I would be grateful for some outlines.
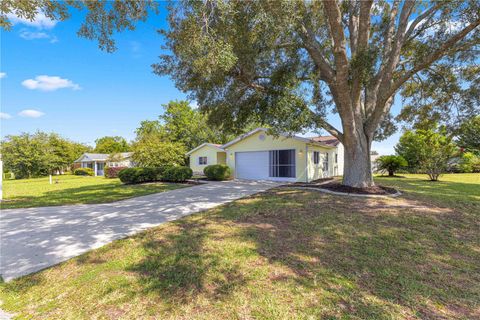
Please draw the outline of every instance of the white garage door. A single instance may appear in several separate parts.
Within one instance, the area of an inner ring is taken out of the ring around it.
[[[260,152],[239,152],[235,153],[236,178],[240,179],[261,180],[269,180],[269,151],[262,151]]]

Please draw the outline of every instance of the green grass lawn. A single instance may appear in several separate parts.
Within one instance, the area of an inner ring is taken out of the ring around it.
[[[175,189],[185,186],[178,184],[154,183],[135,185],[124,185],[117,179],[107,179],[103,177],[98,177],[67,175],[53,177],[54,184],[49,184],[49,177],[30,179],[8,180],[3,181],[3,200],[0,205],[1,209],[51,206],[69,204],[104,203],[108,202]]]
[[[381,183],[396,186],[405,192],[402,197],[391,199],[353,198],[329,195],[314,191],[278,188],[160,226],[132,237],[120,240],[51,268],[1,285],[0,294],[3,309],[23,319],[332,319],[474,319],[480,317],[480,209],[478,175],[445,176],[442,183],[425,182],[423,176],[409,176],[405,178],[377,178]]]

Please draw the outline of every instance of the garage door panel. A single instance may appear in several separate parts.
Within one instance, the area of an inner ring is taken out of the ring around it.
[[[268,151],[260,151],[258,152],[238,152],[235,154],[236,158],[235,162],[236,170],[236,178],[242,179],[246,179],[265,180],[269,179],[269,155]]]

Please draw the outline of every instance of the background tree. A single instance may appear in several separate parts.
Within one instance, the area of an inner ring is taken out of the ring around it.
[[[123,137],[119,136],[106,136],[95,140],[96,147],[93,152],[110,154],[113,153],[128,152],[130,148],[128,143]]]
[[[388,155],[384,156],[380,156],[376,161],[377,163],[377,167],[379,171],[388,172],[389,177],[390,176],[395,176],[395,172],[407,166],[408,162],[401,156],[393,155]]]
[[[415,131],[408,131],[401,138],[399,144],[395,148],[400,155],[406,155],[418,163],[416,169],[427,174],[432,181],[437,181],[440,175],[446,171],[450,159],[454,156],[458,149],[452,141],[452,138],[446,134],[446,129],[442,126],[440,129],[434,130],[431,129],[425,130],[420,129]]]
[[[67,169],[81,154],[89,150],[87,146],[63,138],[57,134],[38,131],[35,134],[23,133],[19,135],[8,135],[1,143],[1,151],[5,169],[14,173],[17,178],[28,178],[46,175]]]
[[[477,117],[472,117],[461,125],[456,136],[456,141],[457,145],[465,150],[473,153],[480,157],[480,115],[475,116]]]
[[[476,1],[375,1],[315,1],[272,1],[255,2],[235,1],[212,1],[198,2],[186,1],[171,6],[170,28],[163,31],[172,54],[163,55],[153,70],[160,75],[170,75],[180,89],[190,94],[209,115],[210,121],[229,127],[241,127],[248,122],[259,122],[268,124],[277,131],[299,132],[303,130],[323,128],[340,140],[345,146],[344,184],[356,187],[373,186],[370,164],[370,149],[373,138],[385,138],[393,129],[390,111],[394,97],[399,92],[409,98],[413,95],[404,89],[416,82],[418,86],[428,85],[433,77],[451,73],[470,72],[476,64],[480,33],[477,28],[480,23],[480,3]],[[342,131],[325,121],[328,112],[337,113],[341,119]],[[450,91],[462,94],[461,87],[452,87]]]
[[[188,101],[172,101],[165,105],[164,106],[164,112],[160,117],[160,121],[163,125],[164,130],[167,140],[179,142],[185,146],[188,151],[205,142],[223,144],[231,140],[233,137],[215,126],[207,123],[207,116],[192,108]]]
[[[132,148],[133,154],[132,158],[135,163],[142,167],[161,167],[173,165],[184,165],[185,161],[185,156],[186,150],[183,144],[176,142],[166,141],[156,136],[151,136],[150,138],[141,140],[134,143]]]
[[[407,130],[403,134],[394,148],[397,155],[401,156],[407,161],[408,165],[407,170],[412,173],[417,173],[420,169],[420,165],[422,150],[422,143],[420,140],[420,136],[415,133],[415,131]]]

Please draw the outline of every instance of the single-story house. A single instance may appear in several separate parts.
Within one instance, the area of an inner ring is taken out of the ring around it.
[[[343,146],[334,136],[325,136],[309,138],[287,135],[272,136],[268,134],[268,130],[263,128],[257,128],[223,145],[204,143],[187,153],[190,159],[190,166],[195,173],[203,173],[203,169],[208,165],[215,164],[227,164],[232,170],[235,179],[265,180],[298,182],[307,182],[321,178],[343,175],[343,167],[344,151]]]
[[[93,153],[84,153],[81,157],[74,161],[74,165],[77,167],[86,168],[90,168],[94,170],[94,175],[99,176],[104,175],[104,169],[107,164],[110,167],[133,167],[134,165],[131,159],[133,152],[125,152],[123,153],[116,153],[113,157],[109,154]]]

